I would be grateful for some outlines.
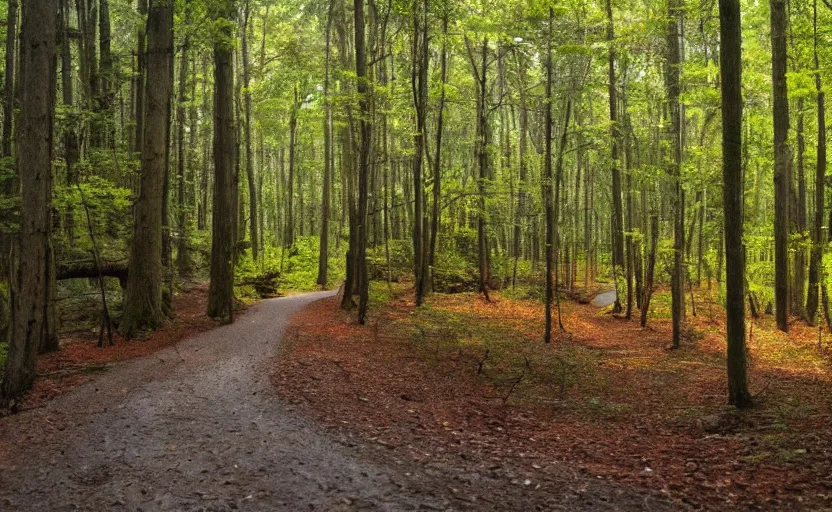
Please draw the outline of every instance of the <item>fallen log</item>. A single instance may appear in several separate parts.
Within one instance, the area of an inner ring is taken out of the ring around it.
[[[93,260],[81,260],[83,261],[61,262],[56,264],[56,279],[61,280],[81,278],[99,278],[99,270]],[[126,287],[128,276],[128,267],[126,262],[109,262],[101,261],[101,274],[105,277],[113,277],[118,278],[122,288]]]

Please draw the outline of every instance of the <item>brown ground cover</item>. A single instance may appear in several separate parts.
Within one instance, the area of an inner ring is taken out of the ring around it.
[[[698,317],[688,316],[691,327],[681,350],[668,350],[671,328],[668,320],[652,319],[647,330],[586,304],[563,303],[564,333],[551,345],[541,344],[543,309],[538,301],[512,299],[497,293],[489,304],[474,294],[432,295],[426,307],[416,310],[407,290],[397,296],[375,310],[367,326],[356,325],[333,298],[314,303],[293,319],[282,355],[276,361],[274,380],[279,393],[310,415],[335,428],[347,430],[425,464],[437,459],[506,476],[520,485],[534,486],[576,473],[647,489],[682,506],[710,509],[829,509],[832,492],[829,441],[832,431],[829,402],[830,368],[826,349],[818,345],[818,331],[795,323],[789,336],[775,331],[771,319],[755,320],[750,336],[751,386],[758,406],[741,414],[725,406],[724,321],[714,296],[703,290],[697,293]],[[660,294],[655,300],[657,316],[662,316],[666,297]]]

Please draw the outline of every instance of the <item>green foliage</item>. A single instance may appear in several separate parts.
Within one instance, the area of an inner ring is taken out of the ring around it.
[[[386,281],[389,275],[391,282],[399,282],[403,277],[411,275],[413,271],[412,260],[412,245],[406,240],[389,240],[390,265],[388,270],[387,257],[387,251],[384,245],[368,248],[367,254],[368,272],[371,280],[377,280]]]

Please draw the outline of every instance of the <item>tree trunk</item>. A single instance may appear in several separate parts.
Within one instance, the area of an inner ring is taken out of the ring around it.
[[[297,84],[295,84],[293,91],[293,103],[291,107],[290,118],[290,134],[289,151],[288,178],[286,184],[287,189],[286,196],[286,221],[284,242],[284,246],[288,248],[292,246],[294,242],[294,211],[293,207],[294,199],[294,188],[296,160],[297,116],[297,111],[299,107],[299,94]]]
[[[442,21],[442,46],[440,58],[440,70],[441,90],[437,110],[436,139],[433,170],[433,200],[430,233],[430,242],[428,264],[430,274],[432,279],[435,259],[441,209],[440,203],[441,199],[442,159],[442,146],[444,127],[444,114],[446,99],[446,86],[448,78],[447,64],[448,60],[447,42],[448,34],[448,11],[444,10]]]
[[[545,321],[544,342],[548,344],[552,338],[552,308],[553,296],[558,290],[554,289],[553,276],[556,271],[554,259],[555,233],[555,206],[553,202],[553,182],[554,178],[552,170],[552,123],[552,93],[553,77],[552,48],[553,11],[550,7],[547,31],[546,75],[546,83],[544,103],[544,159],[543,174],[541,181],[543,187],[545,234],[546,243],[545,254],[546,267],[545,272]]]
[[[212,220],[212,236],[210,282],[207,315],[230,323],[233,318],[233,283],[234,271],[233,264],[235,212],[233,178],[236,147],[234,119],[233,27],[236,11],[233,0],[221,0],[214,15],[217,21],[214,36],[214,128],[213,149],[215,178]]]
[[[192,268],[188,246],[188,224],[186,194],[186,161],[185,138],[187,87],[190,44],[190,33],[186,32],[181,49],[180,71],[177,110],[177,170],[178,192],[178,215],[177,226],[179,231],[177,241],[177,264],[179,276],[186,277],[190,275]],[[191,30],[191,0],[185,0],[185,19],[184,23],[186,31]],[[191,133],[195,132],[196,126],[191,126]]]
[[[17,32],[18,0],[8,0],[8,11],[6,23],[6,52],[5,57],[3,109],[2,142],[2,156],[11,156],[12,152],[12,132],[14,113],[15,67]]]
[[[720,22],[720,59],[723,130],[722,144],[723,152],[723,184],[724,218],[732,220],[725,223],[726,269],[727,275],[726,305],[727,321],[727,368],[729,392],[729,403],[739,408],[751,406],[751,397],[747,386],[746,363],[744,289],[745,266],[743,243],[743,223],[742,140],[742,82],[740,0],[719,0]]]
[[[818,49],[817,10],[817,0],[813,4],[813,48],[817,109],[817,149],[815,187],[815,215],[812,233],[813,243],[811,251],[808,277],[809,283],[806,311],[807,320],[814,324],[817,318],[818,300],[818,289],[820,278],[823,254],[823,231],[825,192],[825,179],[827,160],[826,131],[825,118],[825,92],[822,87],[819,64]]]
[[[372,135],[372,127],[369,120],[369,89],[367,81],[367,69],[365,43],[364,0],[354,0],[355,50],[356,63],[357,91],[359,96],[360,124],[360,146],[358,176],[357,234],[356,252],[357,268],[357,280],[359,296],[358,322],[363,325],[366,321],[368,303],[369,281],[366,256],[367,232],[368,174],[370,146]]]
[[[671,169],[674,191],[674,205],[673,209],[674,227],[674,262],[672,280],[672,346],[677,349],[680,345],[682,325],[684,317],[683,259],[684,255],[684,202],[681,178],[682,152],[682,113],[679,99],[680,91],[681,55],[680,28],[683,0],[670,0],[668,7],[669,20],[667,24],[668,60],[666,79],[671,122],[670,131],[673,152]]]
[[[790,167],[791,153],[788,141],[789,121],[789,112],[786,73],[787,60],[786,39],[787,26],[786,7],[786,0],[770,0],[771,24],[773,103],[774,145],[775,223],[774,231],[775,245],[775,306],[777,329],[788,333],[789,297],[789,260],[788,251],[789,237]]]
[[[423,303],[426,282],[425,277],[426,269],[424,239],[424,209],[425,205],[424,182],[422,175],[424,165],[427,108],[428,94],[427,86],[428,74],[428,30],[427,23],[421,23],[422,15],[419,9],[418,2],[414,2],[413,9],[413,32],[411,85],[415,110],[414,154],[413,163],[414,208],[413,233],[415,298],[417,307]],[[427,0],[423,0],[424,17],[427,17]]]
[[[148,43],[147,72],[148,78],[145,132],[143,138],[141,184],[140,194],[136,204],[136,219],[129,266],[132,278],[128,281],[120,330],[125,337],[131,337],[143,330],[161,327],[163,321],[161,281],[162,277],[162,206],[167,151],[172,79],[173,27],[173,6],[168,0],[151,0],[147,25]]]
[[[619,138],[618,113],[615,66],[616,54],[614,43],[614,30],[611,0],[606,0],[607,27],[606,38],[609,45],[608,56],[608,85],[611,132],[612,192],[612,254],[613,277],[616,282],[616,298],[613,312],[619,313],[622,309],[618,295],[617,276],[617,269],[622,269],[624,265],[624,250],[623,217],[621,178],[619,156]]]
[[[252,152],[251,117],[252,101],[250,89],[250,71],[248,41],[248,31],[250,11],[250,1],[246,0],[244,6],[243,22],[241,44],[245,113],[245,146],[246,154],[245,169],[247,178],[249,197],[249,220],[252,255],[254,263],[258,261],[260,243],[258,229],[258,205],[257,190],[252,159]]]
[[[317,284],[325,288],[327,285],[329,241],[330,193],[333,169],[332,154],[332,108],[329,97],[330,79],[331,41],[331,34],[333,7],[336,0],[330,0],[328,9],[325,39],[325,68],[324,93],[324,161],[321,212],[321,225],[319,243],[319,259]]]
[[[18,154],[18,168],[22,190],[20,231],[11,293],[12,313],[11,335],[5,374],[0,389],[0,401],[5,405],[16,406],[16,401],[32,386],[36,373],[36,354],[41,347],[52,344],[53,323],[51,302],[54,279],[54,264],[50,240],[52,207],[52,162],[54,115],[56,19],[58,8],[54,0],[27,0],[23,10],[20,77],[26,83],[22,89],[20,122],[18,142],[20,150]]]

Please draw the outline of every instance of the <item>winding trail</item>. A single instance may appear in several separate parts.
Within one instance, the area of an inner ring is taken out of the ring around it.
[[[528,492],[520,486],[501,491],[505,504],[463,503],[452,494],[450,467],[432,471],[389,456],[382,462],[358,442],[305,420],[272,393],[269,363],[292,314],[309,303],[332,294],[323,292],[264,301],[229,325],[199,335],[147,357],[129,361],[37,409],[0,420],[0,511],[132,510],[222,511],[239,509],[272,511],[409,510],[601,510],[636,509],[644,497],[591,479],[589,492],[581,497],[549,496],[550,506],[529,508],[516,501],[516,494]]]

